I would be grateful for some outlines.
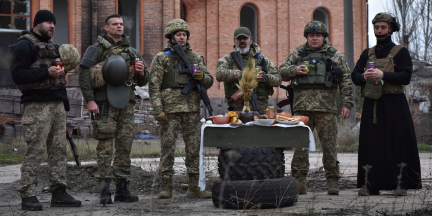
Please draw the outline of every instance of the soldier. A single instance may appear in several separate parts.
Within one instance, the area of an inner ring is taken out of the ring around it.
[[[244,104],[242,97],[231,97],[239,90],[236,85],[240,80],[242,75],[242,71],[246,66],[249,61],[254,60],[255,62],[255,67],[259,68],[259,73],[257,74],[258,86],[254,91],[258,98],[259,109],[252,107],[255,111],[259,111],[261,114],[265,114],[268,103],[269,95],[272,95],[274,91],[272,87],[278,87],[281,83],[281,77],[276,67],[267,57],[260,54],[260,47],[254,42],[249,29],[245,27],[238,27],[234,33],[234,51],[220,59],[219,59],[216,72],[216,80],[224,83],[225,98],[229,106],[229,111],[241,111]],[[239,56],[242,62],[236,62],[235,56]]]
[[[46,148],[48,155],[48,170],[50,174],[50,191],[52,192],[51,207],[74,207],[81,206],[81,201],[75,199],[66,192],[66,183],[67,179],[66,172],[67,159],[66,120],[67,112],[70,108],[66,88],[65,72],[75,68],[79,61],[78,51],[71,45],[59,47],[51,41],[55,28],[56,20],[53,14],[47,10],[40,10],[35,14],[33,30],[23,31],[15,44],[11,46],[11,65],[10,69],[14,81],[22,92],[21,101],[23,105],[22,129],[27,144],[27,148],[21,168],[21,174],[20,191],[22,199],[22,210],[29,210],[33,211],[42,210],[43,206],[36,197],[37,174]],[[56,59],[61,57],[64,62],[64,68],[52,66]],[[72,46],[74,59],[66,59],[67,53]]]
[[[147,84],[149,76],[144,63],[142,57],[138,51],[130,46],[129,38],[124,33],[123,19],[120,15],[117,14],[108,16],[105,20],[104,30],[108,33],[98,36],[97,41],[94,45],[88,47],[80,64],[79,77],[79,81],[82,92],[88,106],[88,110],[96,115],[92,122],[93,128],[93,136],[99,141],[97,147],[97,155],[98,173],[97,178],[100,183],[100,204],[111,204],[112,202],[109,186],[113,177],[116,181],[116,191],[114,199],[115,202],[138,202],[138,197],[129,193],[127,186],[131,163],[130,154],[133,140],[134,126],[134,115],[135,97],[133,89],[135,81],[138,86],[143,86]],[[113,148],[114,144],[115,152],[113,165],[111,168]]]
[[[290,81],[294,89],[294,111],[297,115],[308,116],[310,119],[307,125],[312,129],[316,128],[323,151],[323,162],[329,195],[338,195],[339,191],[338,187],[339,173],[339,161],[337,161],[336,143],[337,131],[337,115],[336,96],[338,88],[342,99],[342,118],[345,119],[349,117],[350,113],[350,109],[353,105],[352,98],[352,89],[349,69],[341,53],[336,50],[331,43],[324,40],[328,35],[325,24],[318,21],[311,21],[304,27],[304,35],[307,39],[307,43],[300,46],[290,54],[281,66],[279,70],[282,76],[283,81]],[[309,167],[308,150],[295,149],[292,164],[292,174],[297,180],[299,194],[306,194],[306,177]]]
[[[168,198],[172,197],[172,184],[175,144],[178,132],[178,127],[181,126],[185,143],[186,159],[185,163],[189,177],[189,185],[186,197],[211,198],[211,193],[206,191],[201,191],[198,186],[199,174],[199,148],[201,132],[200,115],[200,95],[196,88],[192,89],[188,95],[181,94],[182,89],[190,82],[188,75],[184,73],[180,73],[179,68],[187,68],[176,52],[173,52],[173,46],[181,44],[188,60],[191,65],[196,64],[200,69],[193,74],[193,79],[197,80],[207,89],[211,87],[213,83],[213,78],[205,65],[203,57],[197,53],[192,51],[187,39],[191,36],[188,23],[181,19],[173,19],[166,25],[165,32],[165,36],[168,40],[166,47],[154,57],[151,69],[149,87],[149,93],[156,121],[160,121],[161,131],[161,157],[158,171],[162,178],[161,191],[159,195],[160,199]]]

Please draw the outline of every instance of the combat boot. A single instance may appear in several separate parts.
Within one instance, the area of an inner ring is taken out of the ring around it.
[[[111,196],[110,189],[111,178],[103,178],[100,182],[100,204],[112,204],[112,200]]]
[[[188,190],[186,194],[186,197],[189,198],[210,198],[212,197],[212,193],[207,191],[201,191],[199,187],[198,188],[199,176],[197,175],[189,175],[189,181]]]
[[[305,182],[298,182],[298,194],[307,194],[307,187]]]
[[[138,200],[138,196],[134,195],[133,195],[129,192],[127,187],[128,183],[128,182],[125,178],[121,178],[116,180],[116,193],[114,199],[115,202],[137,202]]]
[[[338,181],[337,179],[327,179],[328,195],[337,195],[339,194]]]
[[[170,175],[162,175],[161,182],[161,191],[158,196],[159,199],[167,199],[172,197],[172,176]]]
[[[39,202],[36,196],[29,196],[31,197],[23,198],[22,199],[22,210],[35,211],[41,211],[43,208],[42,204]]]
[[[66,192],[66,186],[60,186],[52,193],[51,206],[52,207],[77,207],[81,206],[81,201],[75,199],[70,195]]]

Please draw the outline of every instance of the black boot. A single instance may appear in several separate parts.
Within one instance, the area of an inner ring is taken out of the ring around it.
[[[116,192],[114,200],[116,202],[136,202],[138,201],[138,197],[135,195],[130,194],[127,187],[128,183],[128,182],[126,179],[122,178],[116,180]]]
[[[38,200],[36,196],[30,196],[32,197],[22,198],[22,210],[35,211],[41,211],[43,207]]]
[[[66,192],[66,187],[64,186],[60,186],[52,193],[51,206],[52,207],[76,207],[81,206],[81,201],[75,199]]]
[[[110,192],[110,188],[111,178],[105,178],[100,181],[100,193],[101,191],[100,200],[100,204],[112,204],[111,194]]]

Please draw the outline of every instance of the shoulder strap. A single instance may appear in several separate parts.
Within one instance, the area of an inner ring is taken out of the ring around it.
[[[371,48],[369,48],[368,53],[368,58],[373,55],[375,55],[375,46]]]
[[[34,45],[35,45],[39,42],[40,42],[31,32],[27,31],[23,31],[21,34],[21,36],[15,41],[18,42],[20,40],[25,39],[29,41]]]
[[[400,49],[404,47],[401,45],[397,45],[393,47],[390,51],[388,56],[390,57],[394,57],[400,50]]]

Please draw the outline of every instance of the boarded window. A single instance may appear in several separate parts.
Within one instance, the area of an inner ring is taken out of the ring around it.
[[[253,38],[253,42],[258,43],[258,32],[257,34],[258,29],[257,18],[258,16],[256,8],[253,5],[249,4],[245,4],[242,8],[240,14],[240,25],[248,28],[251,32]]]

